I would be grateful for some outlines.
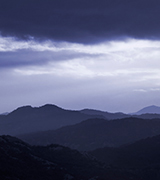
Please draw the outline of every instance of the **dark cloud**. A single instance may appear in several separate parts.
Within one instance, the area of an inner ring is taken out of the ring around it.
[[[0,52],[0,69],[9,68],[19,67],[26,66],[39,66],[47,64],[50,62],[55,63],[60,61],[64,61],[71,60],[78,58],[97,57],[104,55],[102,54],[98,54],[94,55],[85,53],[80,53],[72,51],[62,50],[57,52],[47,51],[40,51],[22,50],[18,50],[20,51],[7,52],[9,51],[4,52]]]
[[[108,39],[120,38],[128,36],[136,38],[146,38],[153,39],[160,38],[160,25],[159,21],[160,17],[160,0],[88,0],[20,0],[0,0],[0,30],[3,35],[7,35],[16,36],[20,38],[27,38],[31,36],[42,39],[48,38],[61,41],[79,42],[86,43],[90,43],[107,40]]]
[[[25,50],[19,50],[21,51],[11,52],[0,52],[0,60],[1,58],[0,64],[0,68],[7,68],[23,66],[32,65],[37,65],[37,64],[41,65],[46,63],[46,61],[48,61],[45,57],[47,53],[45,54],[41,52],[33,52]]]

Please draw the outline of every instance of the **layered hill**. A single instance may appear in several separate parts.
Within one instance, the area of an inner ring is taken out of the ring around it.
[[[1,179],[6,180],[10,179],[11,180],[21,179],[28,180],[53,180],[51,179],[58,180],[107,180],[151,180],[149,179],[159,180],[160,176],[160,135],[155,137],[149,138],[136,142],[135,143],[117,148],[108,148],[108,147],[88,152],[81,153],[76,150],[71,149],[63,146],[54,144],[47,146],[32,146],[14,137],[8,136],[0,136],[0,175]]]
[[[54,105],[48,105],[50,104],[40,107],[36,107],[26,106],[18,108],[12,112],[6,115],[1,115],[0,118],[0,135],[16,135],[24,133],[28,133],[42,131],[51,130],[59,128],[63,126],[75,124],[87,119],[95,117],[101,117],[98,115],[96,116],[84,114],[78,111],[66,110],[61,108]]]
[[[124,118],[131,117],[135,117],[143,119],[151,119],[160,118],[160,107],[156,106],[149,106],[147,107],[146,107],[134,113],[129,114],[125,114],[121,112],[114,113],[106,112],[108,111],[103,111],[92,109],[84,109],[79,112],[90,115],[100,115],[107,119],[108,120],[122,119]]]
[[[56,145],[52,145],[43,147],[41,146],[39,147],[31,146],[16,138],[9,136],[0,136],[0,178],[4,180],[16,180],[20,179],[25,180],[69,180],[106,180],[106,176],[108,180],[126,180],[133,179],[134,175],[130,173],[120,170],[112,168],[106,168],[103,164],[99,162],[92,156],[86,153],[85,154],[62,146]]]
[[[48,104],[40,107],[36,107],[26,106],[20,107],[10,113],[4,115],[0,115],[0,135],[6,134],[13,135],[17,135],[27,133],[32,133],[40,131],[54,130],[64,126],[76,124],[88,119],[99,118],[103,118],[107,120],[123,119],[124,118],[135,117],[143,119],[149,119],[160,118],[160,114],[149,114],[131,115],[120,113],[111,113],[104,111],[95,110],[89,109],[85,109],[77,111],[73,110],[67,110],[54,105]]]
[[[109,113],[111,112],[97,110],[91,109],[84,109],[79,112],[90,115],[100,115],[107,119],[108,120],[120,119],[132,116],[130,115],[128,115],[120,112],[114,113]]]
[[[70,147],[71,148],[81,150],[91,150],[104,147],[106,146],[111,147],[116,147],[120,146],[124,144],[131,143],[141,139],[154,136],[160,134],[160,119],[145,120],[143,119],[135,118],[127,118],[109,121],[105,119],[89,119],[75,125],[68,126],[55,130],[39,132],[38,133],[26,134],[19,136],[18,137],[27,142],[33,145],[45,145],[55,143]]]
[[[153,137],[144,139],[129,145],[124,146],[117,148],[109,148],[107,147],[95,150],[91,152],[89,152],[99,160],[107,165],[114,167],[125,169],[129,169],[136,172],[137,176],[137,179],[148,180],[152,179],[157,180],[159,180],[160,176],[160,135]]]

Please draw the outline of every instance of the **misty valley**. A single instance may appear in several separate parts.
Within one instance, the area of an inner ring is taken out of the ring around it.
[[[47,104],[40,107],[23,106],[18,108],[11,112],[0,115],[0,179],[5,180],[53,180],[152,180],[160,180],[160,107],[154,106],[146,107],[137,112],[126,114],[120,112],[116,113],[106,112],[92,109],[74,110],[67,110],[51,104]]]

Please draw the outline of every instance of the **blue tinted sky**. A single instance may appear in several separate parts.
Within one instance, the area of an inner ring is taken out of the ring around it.
[[[74,109],[91,108],[114,112],[120,111],[128,113],[136,111],[145,106],[152,105],[160,105],[160,63],[159,59],[160,55],[160,25],[159,21],[160,3],[158,0],[137,0],[131,1],[121,0],[76,0],[61,1],[47,0],[0,0],[0,84],[0,112],[10,111],[20,106],[26,105],[39,106],[48,103],[52,103],[67,109]]]

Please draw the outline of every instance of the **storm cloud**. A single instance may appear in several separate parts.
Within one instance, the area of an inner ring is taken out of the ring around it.
[[[0,31],[2,36],[13,36],[24,39],[34,38],[39,39],[50,39],[58,41],[65,41],[83,43],[91,43],[100,42],[113,39],[119,39],[128,37],[150,39],[160,39],[160,25],[159,21],[160,17],[160,1],[158,0],[110,0],[47,0],[0,0]]]

